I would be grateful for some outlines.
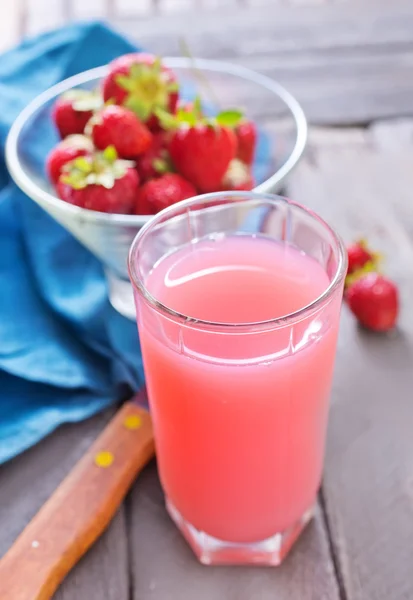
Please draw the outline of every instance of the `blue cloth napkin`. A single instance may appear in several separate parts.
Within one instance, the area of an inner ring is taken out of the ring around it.
[[[108,302],[106,284],[100,263],[65,230],[19,190],[11,180],[3,159],[0,166],[0,464],[34,444],[62,423],[78,421],[127,396],[143,384],[143,372],[136,325],[117,314]],[[0,57],[0,140],[3,158],[6,135],[15,117],[35,96],[57,82],[81,71],[105,64],[116,56],[137,49],[133,45],[100,23],[72,25],[30,40]]]

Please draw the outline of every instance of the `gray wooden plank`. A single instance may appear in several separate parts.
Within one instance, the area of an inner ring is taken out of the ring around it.
[[[106,531],[92,548],[69,574],[55,595],[55,600],[129,600],[128,546],[127,539],[127,528],[123,506],[116,515]]]
[[[161,0],[159,6],[160,13],[179,12],[181,13],[191,9],[194,7],[194,0]]]
[[[408,0],[395,0],[390,3],[384,0],[366,0],[362,3],[353,0],[345,3],[324,3],[317,6],[295,6],[269,3],[265,6],[239,10],[221,9],[219,14],[215,11],[204,11],[201,18],[193,11],[190,27],[183,32],[181,14],[172,14],[144,19],[119,19],[117,24],[141,44],[163,55],[179,53],[178,39],[184,34],[194,55],[227,60],[244,65],[278,79],[292,91],[302,103],[311,122],[321,124],[339,124],[366,123],[374,119],[412,114],[413,81],[411,75],[413,64],[413,4]],[[259,96],[251,85],[251,99],[260,103]]]
[[[405,149],[412,150],[413,144],[413,119],[409,118],[399,118],[386,121],[380,121],[373,123],[369,129],[369,134],[375,146],[388,152],[396,152],[403,158]]]
[[[319,5],[327,2],[330,0],[289,0],[289,2],[293,5],[297,6],[310,5]]]
[[[157,476],[156,468],[153,463],[139,477],[130,495],[128,509],[130,524],[131,561],[133,576],[134,600],[194,600],[252,600],[338,600],[339,597],[322,518],[319,512],[282,566],[277,568],[206,567],[199,564],[179,532],[168,516],[164,507],[163,496]]]
[[[23,6],[22,0],[16,0],[12,3],[0,2],[0,52],[5,51],[18,42],[21,34],[21,26]]]
[[[68,6],[66,0],[25,0],[25,23],[26,29],[24,33],[27,35],[35,35],[50,29],[64,25],[67,14],[67,10]]]
[[[107,422],[113,411],[108,411],[85,422],[63,427],[38,445],[0,468],[0,557],[4,554],[22,530],[94,440]],[[128,600],[129,587],[127,545],[127,541],[123,509],[121,509],[105,533],[68,576],[54,597],[60,600]]]
[[[116,16],[122,18],[123,15],[129,21],[133,16],[141,18],[141,16],[153,15],[154,11],[154,6],[152,0],[113,0],[114,4],[114,12]]]
[[[106,0],[87,0],[85,3],[85,0],[71,0],[71,11],[73,19],[82,19],[103,18],[108,16],[108,8]]]
[[[348,240],[362,234],[387,257],[383,267],[400,287],[402,311],[398,329],[386,335],[375,335],[359,329],[346,306],[343,310],[330,419],[323,491],[332,543],[348,600],[405,600],[413,598],[413,576],[411,561],[413,531],[412,508],[413,405],[411,401],[413,346],[413,317],[410,309],[413,293],[413,213],[410,209],[413,180],[413,151],[404,147],[401,153],[394,152],[394,142],[387,151],[385,143],[377,144],[378,127],[350,139],[343,136],[343,144],[338,143],[340,132],[332,131],[332,144],[326,131],[323,136],[312,136],[309,153],[290,180],[290,195],[318,211]]]

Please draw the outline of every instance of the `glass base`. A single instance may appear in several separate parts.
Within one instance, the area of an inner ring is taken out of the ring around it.
[[[180,530],[200,562],[205,565],[248,565],[275,566],[280,565],[305,527],[314,515],[315,505],[305,512],[299,520],[287,530],[278,533],[264,540],[248,544],[243,544],[228,542],[214,538],[203,532],[198,530],[184,519],[171,502],[166,498],[166,507],[170,516]]]
[[[133,289],[129,279],[123,279],[117,275],[114,271],[107,269],[106,268],[105,273],[108,285],[109,299],[113,307],[121,314],[127,318],[134,321],[136,320],[136,312],[133,294]]]

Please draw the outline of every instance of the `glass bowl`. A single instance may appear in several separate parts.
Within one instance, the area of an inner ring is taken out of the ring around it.
[[[102,261],[107,276],[110,302],[124,316],[134,319],[135,312],[131,287],[127,270],[127,256],[132,241],[138,231],[151,217],[146,216],[109,214],[92,211],[68,204],[57,197],[45,174],[44,166],[47,153],[59,140],[51,116],[51,111],[55,98],[71,88],[93,89],[97,87],[107,71],[107,67],[100,67],[79,74],[60,82],[37,97],[23,110],[14,123],[7,138],[5,154],[10,173],[17,185]],[[213,109],[240,107],[247,117],[255,121],[259,129],[259,154],[265,154],[265,160],[256,165],[255,173],[257,182],[256,192],[276,192],[280,190],[286,177],[299,161],[307,142],[307,123],[303,112],[296,99],[278,83],[267,77],[240,66],[213,60],[168,57],[163,59],[164,64],[173,69],[184,92],[185,99],[189,100],[198,94]]]

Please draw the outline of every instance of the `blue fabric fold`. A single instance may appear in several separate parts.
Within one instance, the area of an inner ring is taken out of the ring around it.
[[[0,165],[0,464],[32,445],[63,423],[81,420],[124,398],[143,384],[143,372],[136,325],[120,316],[109,304],[105,280],[100,263],[65,230],[19,190],[11,180],[3,159]],[[3,156],[6,137],[14,118],[34,97],[59,81],[82,71],[105,64],[117,56],[135,50],[135,46],[99,22],[72,25],[27,41],[0,57],[0,142]],[[37,138],[27,150],[28,154],[47,153]]]

